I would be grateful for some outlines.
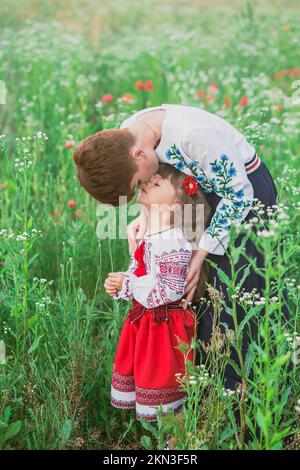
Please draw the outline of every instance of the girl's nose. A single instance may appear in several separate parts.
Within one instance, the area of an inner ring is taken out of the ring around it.
[[[143,190],[147,190],[148,186],[148,183],[147,182],[143,182],[140,186],[140,189]]]

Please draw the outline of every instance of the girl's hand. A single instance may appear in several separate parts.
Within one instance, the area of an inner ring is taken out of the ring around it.
[[[124,277],[125,276],[121,273],[109,273],[108,278],[109,282],[110,280],[111,285],[117,289],[121,289]]]
[[[109,274],[104,283],[104,287],[105,287],[107,293],[112,296],[116,294],[117,290],[121,289],[123,281],[124,275],[120,273],[109,273]]]
[[[117,291],[117,289],[116,288],[112,286],[111,282],[107,278],[104,283],[104,287],[107,293],[107,294],[111,296],[116,295]]]
[[[143,239],[147,228],[147,224],[148,222],[146,214],[144,210],[140,215],[140,216],[135,219],[127,226],[127,230],[129,249],[130,254],[132,255],[135,249],[137,244],[137,239],[135,238]]]

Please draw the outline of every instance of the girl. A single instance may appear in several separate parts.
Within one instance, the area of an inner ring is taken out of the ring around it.
[[[145,239],[139,241],[130,261],[129,269],[122,273],[110,273],[104,284],[107,293],[117,299],[133,300],[133,304],[124,323],[115,357],[112,376],[111,397],[111,404],[118,408],[136,408],[136,416],[138,420],[145,419],[153,421],[157,420],[157,409],[161,404],[164,415],[170,409],[177,410],[183,404],[185,393],[176,379],[176,374],[185,374],[185,355],[178,348],[178,338],[188,345],[195,335],[197,326],[195,313],[191,307],[185,309],[181,301],[184,291],[186,275],[196,237],[201,235],[201,224],[205,229],[210,215],[210,209],[203,194],[194,178],[186,176],[168,164],[162,164],[150,183],[143,186],[138,200],[147,211],[149,223]],[[203,295],[208,274],[207,267],[202,273],[195,296],[198,300]],[[186,359],[194,362],[193,349],[188,349]],[[182,217],[178,225],[178,214],[180,209]],[[187,234],[190,229],[197,236]],[[191,212],[187,211],[186,206],[190,204]],[[193,220],[188,227],[187,220]]]

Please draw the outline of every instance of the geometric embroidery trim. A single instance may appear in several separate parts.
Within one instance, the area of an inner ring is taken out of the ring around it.
[[[134,377],[132,376],[126,376],[119,374],[115,369],[112,373],[112,385],[116,390],[129,392],[134,391],[135,391]]]
[[[154,389],[147,389],[135,386],[136,394],[136,399],[137,403],[144,405],[155,406],[162,404],[166,404],[174,402],[186,396],[186,392],[179,387],[168,388]]]

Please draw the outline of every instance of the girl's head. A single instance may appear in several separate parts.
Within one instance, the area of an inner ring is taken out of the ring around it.
[[[141,191],[137,201],[150,209],[154,207],[154,205],[160,205],[160,210],[163,211],[170,210],[173,205],[178,203],[178,199],[175,188],[169,178],[163,178],[159,171],[153,175],[149,181],[144,183],[140,185]],[[160,167],[165,164],[161,164]],[[172,168],[170,164],[169,166]]]
[[[166,163],[161,163],[156,174],[151,179],[148,183],[143,184],[139,197],[137,201],[147,207],[149,212],[158,210],[165,216],[169,216],[171,226],[177,226],[182,229],[186,237],[189,241],[197,243],[208,223],[211,213],[211,209],[206,200],[204,192],[198,184],[196,193],[192,195],[187,194],[184,185],[187,175],[186,175],[171,165]]]
[[[151,181],[143,185],[141,191],[138,202],[146,206],[151,215],[152,208],[159,209],[164,217],[169,216],[170,226],[176,226],[181,229],[186,239],[192,243],[196,247],[204,231],[207,227],[210,221],[212,215],[211,208],[206,199],[204,192],[198,184],[196,193],[192,195],[188,195],[183,184],[187,177],[186,175],[171,165],[166,163],[161,163],[156,174],[152,177]],[[209,268],[208,264],[204,261],[201,272],[201,274],[193,300],[197,301],[203,296],[206,289],[205,282],[208,278]]]

